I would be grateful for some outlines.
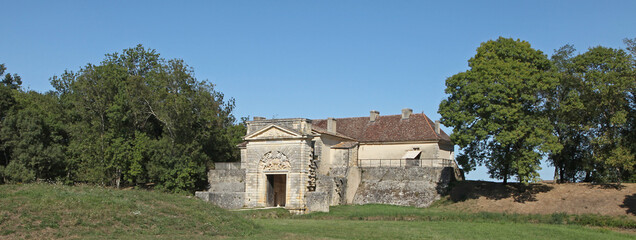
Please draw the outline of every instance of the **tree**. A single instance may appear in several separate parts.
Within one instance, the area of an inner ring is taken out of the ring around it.
[[[636,45],[636,40],[624,39],[628,49],[632,55],[622,50],[603,47],[590,48],[587,52],[574,56],[574,47],[567,45],[555,51],[552,60],[557,70],[559,85],[553,93],[548,104],[555,133],[563,147],[563,151],[549,155],[555,169],[555,174],[559,176],[559,181],[585,181],[589,182],[634,181],[636,147],[634,143],[636,139],[634,126],[636,122],[634,91],[636,86],[634,50]]]
[[[207,168],[214,161],[236,161],[238,155],[230,140],[235,139],[235,120],[232,114],[234,103],[233,98],[226,102],[222,93],[215,91],[213,84],[195,79],[193,70],[182,60],[177,59],[165,60],[154,50],[139,46],[108,55],[99,65],[89,64],[76,72],[67,71],[60,76],[51,78],[51,83],[56,89],[56,93],[68,119],[70,142],[68,148],[68,175],[78,181],[108,185],[135,185],[153,183],[159,188],[171,191],[191,191],[204,188],[207,184]]]
[[[574,73],[574,65],[573,60],[576,49],[571,45],[566,45],[555,51],[551,59],[554,64],[559,83],[550,96],[547,106],[550,109],[549,114],[554,130],[554,134],[563,148],[560,152],[554,152],[550,154],[549,159],[555,168],[555,180],[558,182],[575,182],[589,175],[593,168],[592,150],[587,132],[589,125],[587,121],[592,115],[586,108],[582,98],[584,85],[580,78]],[[585,172],[585,176],[581,175]]]
[[[21,78],[20,76],[14,73],[14,74],[7,73],[2,80],[2,85],[6,86],[12,89],[19,89],[22,83]],[[4,64],[0,64],[0,75],[1,77],[6,69],[6,68]]]
[[[42,94],[33,91],[16,93],[17,103],[13,110],[7,115],[0,130],[0,139],[4,148],[10,153],[10,162],[7,166],[7,170],[12,169],[5,174],[10,181],[27,182],[37,179],[50,180],[60,180],[64,177],[66,145],[68,138],[63,126],[63,118],[61,108],[57,102],[56,98],[52,93]]]
[[[626,133],[626,142],[631,143],[630,147],[632,156],[636,156],[636,84],[632,84],[630,89],[627,90],[627,98],[630,107],[628,116],[627,125],[625,129]],[[630,54],[632,70],[632,83],[636,82],[636,38],[628,39],[627,38],[623,40],[627,47],[626,48]],[[632,182],[636,182],[636,170],[632,170],[625,180]]]
[[[586,52],[577,56],[572,59],[573,67],[572,71],[582,84],[581,98],[585,109],[588,113],[586,120],[588,128],[586,132],[589,137],[592,156],[595,164],[593,174],[587,180],[600,182],[628,180],[636,165],[635,155],[633,151],[633,143],[630,138],[633,129],[630,125],[630,118],[633,118],[634,110],[634,88],[636,88],[633,60],[624,50],[603,47],[599,46],[590,49]]]
[[[461,147],[462,152],[457,159],[467,172],[482,164],[486,166],[492,178],[502,179],[505,184],[512,175],[524,183],[537,180],[540,161],[544,154],[559,151],[561,147],[553,135],[546,109],[547,94],[556,87],[557,81],[552,70],[552,64],[542,52],[531,48],[528,42],[500,37],[481,44],[475,56],[468,61],[470,69],[450,77],[446,81],[446,93],[451,95],[440,103],[441,123],[454,128],[450,139]]]
[[[21,79],[20,75],[7,73],[5,76],[4,73],[7,69],[4,64],[0,64],[0,77],[4,76],[0,82],[0,131],[2,128],[2,123],[13,107],[16,103],[15,94],[17,94],[21,84]],[[4,168],[9,165],[10,155],[9,150],[5,148],[4,144],[0,138],[0,176],[5,176],[4,172]],[[18,168],[13,166],[9,169],[14,169],[8,172],[16,172]],[[4,181],[6,177],[2,177],[0,181]]]

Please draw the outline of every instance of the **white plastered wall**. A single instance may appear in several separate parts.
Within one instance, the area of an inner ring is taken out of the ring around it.
[[[383,144],[360,144],[358,155],[358,159],[400,159],[407,152],[418,148],[421,152],[421,158],[439,158],[440,150],[437,143],[432,142],[430,143],[405,143]]]
[[[334,151],[331,147],[341,142],[341,140],[337,138],[326,135],[323,135],[320,137],[323,145],[321,148],[321,157],[320,161],[321,161],[318,171],[318,173],[323,174],[323,175],[328,173],[332,165],[332,162]]]

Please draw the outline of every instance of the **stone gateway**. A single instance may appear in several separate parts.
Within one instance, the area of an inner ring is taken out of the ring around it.
[[[313,120],[301,118],[285,119],[268,119],[257,117],[247,123],[247,133],[239,147],[241,152],[241,162],[231,163],[215,163],[215,169],[209,171],[208,176],[210,186],[208,191],[195,193],[199,197],[226,209],[272,207],[283,207],[298,214],[316,211],[328,211],[330,206],[344,204],[359,204],[376,203],[425,207],[439,198],[451,180],[461,180],[463,176],[454,159],[454,146],[447,135],[439,128],[439,121],[433,122],[424,114],[413,114],[411,109],[403,109],[401,115],[380,116],[379,112],[371,111],[369,117],[362,117]]]

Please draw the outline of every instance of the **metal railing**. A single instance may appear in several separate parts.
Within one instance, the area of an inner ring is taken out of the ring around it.
[[[424,159],[358,159],[358,166],[361,167],[454,167],[455,165],[454,160],[450,159],[438,158],[426,158]]]

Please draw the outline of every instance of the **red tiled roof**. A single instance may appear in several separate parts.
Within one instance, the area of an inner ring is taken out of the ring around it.
[[[432,141],[437,140],[451,143],[449,136],[444,131],[440,129],[440,134],[436,134],[434,128],[435,123],[424,114],[411,114],[409,119],[402,120],[400,115],[396,115],[378,116],[375,122],[370,122],[368,117],[340,118],[335,119],[336,121],[337,133],[353,138],[360,142],[392,142],[415,141]],[[312,125],[319,129],[327,129],[327,119],[312,120]]]
[[[356,140],[350,137],[336,132],[337,133],[332,133],[330,132],[326,129],[316,126],[312,124],[312,130],[313,130],[317,132],[322,134],[326,134],[342,138],[353,140]]]
[[[357,142],[341,142],[337,144],[332,146],[331,148],[342,149],[348,149],[353,147],[357,145],[359,143]]]

